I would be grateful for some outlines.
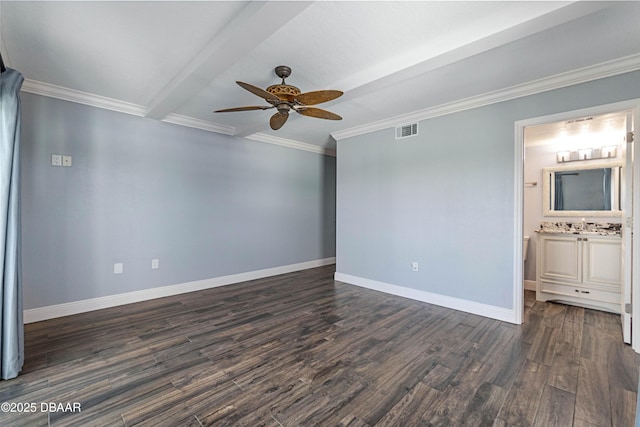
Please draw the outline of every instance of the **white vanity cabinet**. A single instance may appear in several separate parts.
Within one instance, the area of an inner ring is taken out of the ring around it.
[[[557,300],[566,303],[618,313],[621,312],[622,256],[621,237],[616,235],[609,236],[591,235],[573,235],[549,233],[540,233],[538,237],[537,254],[537,282],[536,295],[538,300],[545,301]]]

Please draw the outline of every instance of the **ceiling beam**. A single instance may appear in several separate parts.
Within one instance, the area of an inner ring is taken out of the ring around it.
[[[184,103],[208,85],[213,79],[221,74],[232,65],[244,57],[259,44],[312,4],[312,2],[272,2],[252,1],[247,4],[232,21],[227,24],[224,29],[213,38],[191,62],[185,65],[182,69],[154,98],[148,106],[145,116],[160,120],[173,113]]]

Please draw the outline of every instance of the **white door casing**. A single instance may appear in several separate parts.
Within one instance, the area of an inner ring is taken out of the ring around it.
[[[623,272],[621,310],[621,322],[624,342],[630,344],[632,340],[631,333],[631,320],[633,253],[633,240],[632,236],[633,226],[633,191],[634,181],[633,160],[634,154],[632,138],[626,137],[625,156],[624,189],[622,201],[623,213],[623,244],[622,248]],[[632,132],[633,114],[632,110],[626,113],[626,132],[627,136]]]

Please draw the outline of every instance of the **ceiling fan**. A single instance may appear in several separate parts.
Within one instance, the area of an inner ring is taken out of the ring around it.
[[[266,100],[271,106],[251,106],[223,109],[214,111],[215,113],[226,112],[232,112],[256,110],[264,110],[276,108],[277,112],[270,118],[270,127],[274,130],[278,130],[284,125],[288,118],[291,110],[306,116],[331,120],[340,120],[343,118],[338,115],[322,109],[310,106],[330,101],[341,96],[344,92],[336,90],[324,90],[301,93],[300,89],[294,86],[285,83],[285,79],[290,76],[292,69],[287,66],[282,65],[275,68],[275,74],[282,79],[282,83],[269,86],[266,90],[257,87],[240,81],[236,81],[237,84],[248,91]]]

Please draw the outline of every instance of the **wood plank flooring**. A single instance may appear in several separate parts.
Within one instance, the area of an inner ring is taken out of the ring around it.
[[[38,404],[35,413],[0,412],[0,426],[131,426],[430,426],[632,426],[634,422],[639,360],[630,347],[622,343],[619,318],[612,314],[553,303],[536,302],[533,293],[527,291],[524,325],[513,325],[333,281],[334,265],[321,268],[26,325],[26,365],[18,379],[0,382],[0,402]],[[81,412],[41,411],[42,402],[81,403]]]

